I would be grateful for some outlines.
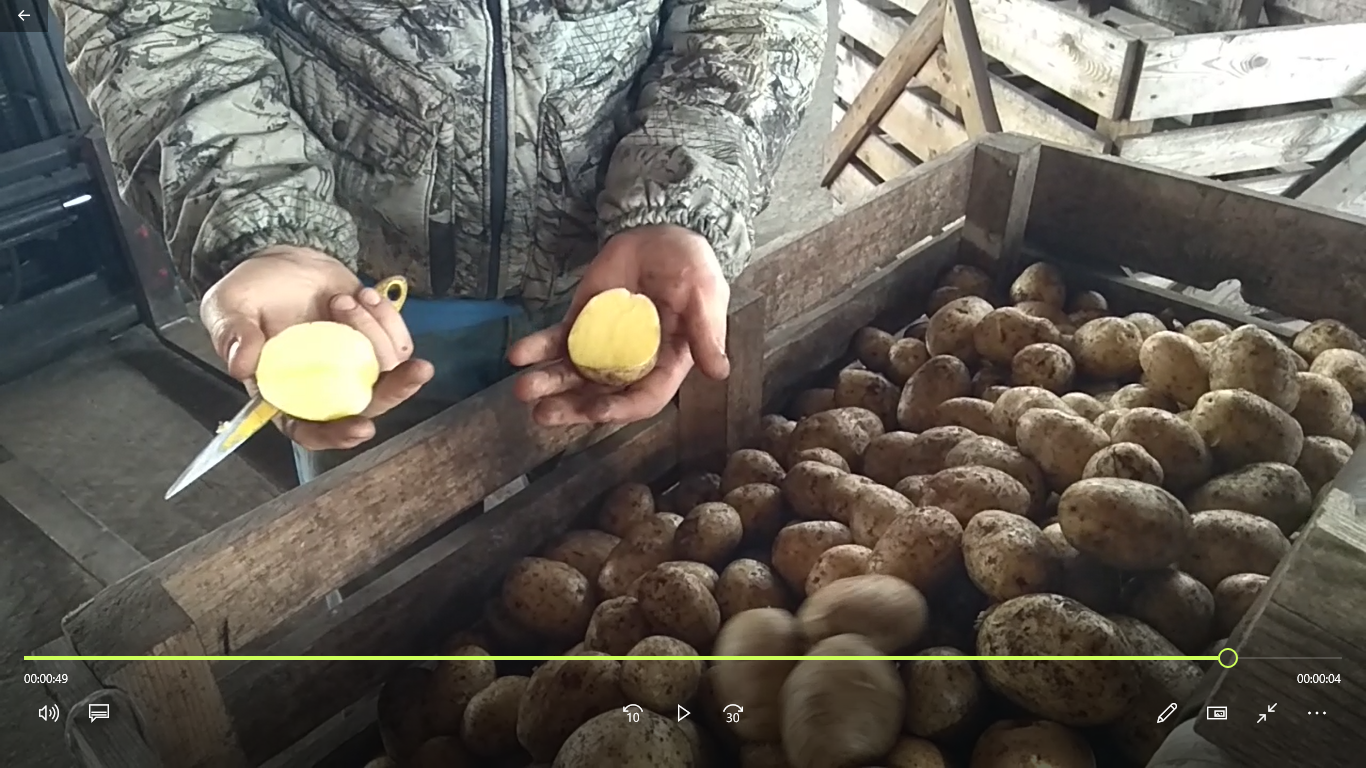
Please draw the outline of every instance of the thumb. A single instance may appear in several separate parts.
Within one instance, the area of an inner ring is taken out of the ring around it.
[[[687,316],[686,329],[690,349],[695,363],[707,377],[718,380],[724,379],[729,375],[730,366],[726,351],[727,321],[729,290],[724,281],[716,285],[699,287]]]
[[[265,340],[263,331],[255,320],[242,315],[234,314],[217,317],[210,330],[215,350],[227,365],[229,375],[240,381],[245,381],[254,377],[261,350]]]

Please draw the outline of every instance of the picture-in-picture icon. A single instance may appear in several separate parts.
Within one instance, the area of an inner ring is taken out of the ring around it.
[[[1228,720],[1228,711],[1227,707],[1221,706],[1208,706],[1206,709],[1206,720]]]

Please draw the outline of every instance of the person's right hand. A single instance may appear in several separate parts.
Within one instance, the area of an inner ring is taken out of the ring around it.
[[[363,287],[356,275],[337,259],[309,248],[279,247],[266,250],[239,264],[205,293],[200,306],[201,318],[229,372],[255,394],[254,375],[263,343],[289,326],[325,319],[349,325],[364,334],[373,344],[382,372],[367,410],[359,416],[328,423],[308,422],[286,417],[277,418],[277,426],[296,443],[309,450],[354,448],[375,435],[373,419],[413,396],[434,374],[430,362],[411,358],[414,343],[398,311],[374,289]]]

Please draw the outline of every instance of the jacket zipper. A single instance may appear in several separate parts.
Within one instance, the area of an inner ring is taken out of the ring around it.
[[[489,251],[486,269],[485,297],[498,299],[501,280],[501,244],[505,217],[508,165],[508,136],[506,92],[507,75],[505,68],[502,0],[486,0],[492,32],[491,101],[491,117],[489,239]]]

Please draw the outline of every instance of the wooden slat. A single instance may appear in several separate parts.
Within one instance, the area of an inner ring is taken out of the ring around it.
[[[1366,109],[1325,109],[1270,118],[1194,128],[1180,129],[1118,139],[1115,146],[1120,157],[1137,162],[1203,176],[1210,176],[1271,168],[1292,162],[1314,162],[1324,159],[1345,139],[1366,125]]]
[[[911,92],[903,92],[883,119],[879,127],[885,134],[921,160],[930,160],[970,141],[966,128],[938,106]],[[842,99],[846,95],[855,95],[874,70],[874,65],[851,50],[843,49],[837,64],[836,95]]]
[[[1123,9],[1151,19],[1182,34],[1195,34],[1213,31],[1215,27],[1215,8],[1197,0],[1116,0],[1115,5]]]
[[[1229,183],[1242,189],[1270,195],[1279,195],[1288,189],[1308,172],[1302,172],[1283,173],[1229,181]]]
[[[879,181],[894,179],[908,173],[916,166],[916,162],[900,149],[887,141],[880,135],[869,135],[864,141],[855,155],[856,159],[877,175]],[[836,121],[844,114],[844,109],[837,104],[833,107]]]
[[[1090,151],[1103,152],[1108,148],[1108,141],[1094,131],[1042,102],[996,75],[989,75],[993,94],[1004,130],[1023,134]],[[840,26],[841,32],[880,55],[884,55],[895,42],[906,23],[872,7],[864,0],[842,0]],[[916,81],[943,95],[950,87],[945,53],[941,48],[916,76]]]
[[[870,171],[857,163],[849,163],[830,187],[833,196],[839,201],[840,206],[836,211],[840,213],[871,195],[876,193],[882,180],[878,178]]]
[[[1116,118],[1121,116],[1137,58],[1139,41],[1124,33],[1091,19],[1076,15],[1045,0],[974,0],[972,6],[983,48],[987,55],[1019,73],[1026,75],[1104,117]],[[925,0],[889,0],[914,14],[919,12]]]
[[[1233,187],[1100,156],[1084,155],[1045,145],[1041,155],[1030,222],[1026,232],[1026,241],[1068,260],[1129,267],[1208,289],[1234,276],[1240,280],[1244,299],[1257,306],[1270,307],[1295,318],[1335,317],[1358,328],[1366,328],[1366,264],[1361,261],[1361,221],[1293,201],[1275,200],[1242,192]]]
[[[499,506],[496,512],[475,518],[346,599],[336,612],[300,629],[265,651],[263,655],[387,655],[422,652],[421,644],[443,629],[442,618],[457,614],[472,595],[483,595],[513,561],[530,554],[566,528],[606,490],[630,479],[651,480],[677,462],[677,410],[671,406],[657,418],[620,431],[580,453],[565,458],[553,471]],[[217,670],[244,748],[256,764],[279,752],[379,684],[387,673],[385,664],[321,661],[226,663]]]
[[[1302,202],[1342,211],[1353,210],[1359,207],[1362,198],[1366,196],[1366,125],[1357,131],[1355,135],[1338,147],[1320,168],[1310,174],[1307,185],[1302,191],[1297,187],[1287,191],[1287,196],[1292,196]]]
[[[1355,22],[1366,19],[1366,1],[1362,0],[1267,0],[1268,12],[1281,11],[1289,11],[1308,19],[1331,22]]]
[[[888,53],[856,97],[849,102],[850,106],[829,140],[826,172],[822,185],[830,184],[903,91],[912,78],[924,65],[939,45],[943,37],[946,0],[935,0],[913,23]]]
[[[958,107],[969,135],[975,137],[988,133],[1001,132],[1001,123],[987,75],[986,62],[969,0],[944,0],[946,5],[944,25],[944,48],[949,65],[948,71],[955,74],[957,82],[950,96]]]
[[[710,380],[695,367],[678,392],[679,426],[679,465],[685,471],[722,471],[728,456],[735,451],[752,446],[760,428],[763,387],[763,358],[765,334],[764,298],[753,291],[738,287],[732,291],[727,327],[726,348],[731,367],[729,378],[723,381]]]
[[[1366,83],[1360,62],[1361,41],[1366,39],[1366,22],[1347,24],[1255,29],[1233,32],[1182,36],[1148,42],[1136,85],[1130,119],[1151,119],[1332,98],[1366,93]]]

